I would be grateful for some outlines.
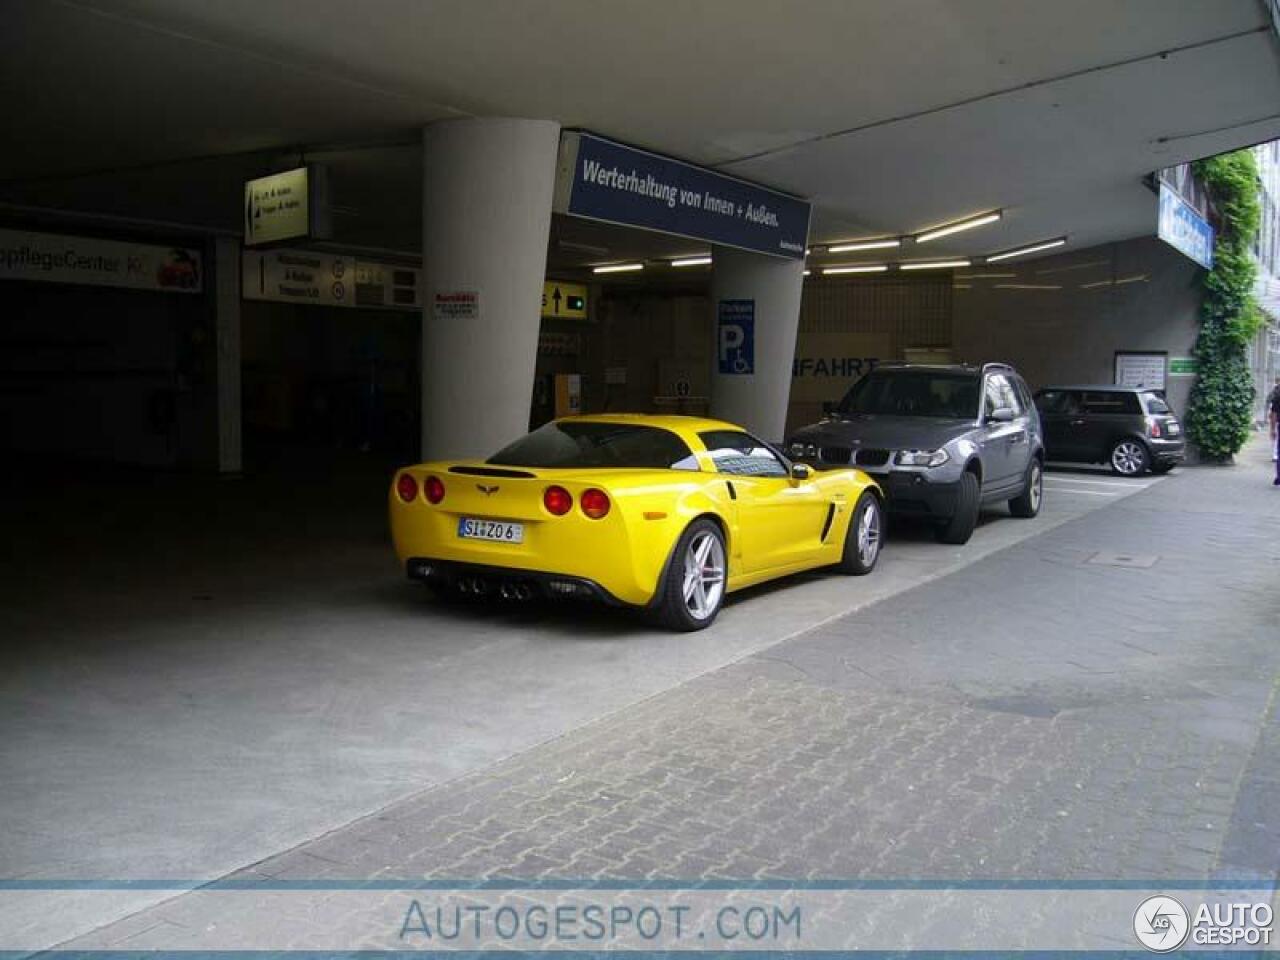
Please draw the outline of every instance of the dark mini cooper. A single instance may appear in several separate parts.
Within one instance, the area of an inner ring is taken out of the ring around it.
[[[1165,473],[1185,459],[1185,442],[1181,425],[1164,399],[1157,393],[1150,390],[1110,385],[1048,386],[1036,394],[1035,399],[1044,428],[1047,455],[1050,460],[1107,464],[1120,476],[1137,476],[1146,472]]]

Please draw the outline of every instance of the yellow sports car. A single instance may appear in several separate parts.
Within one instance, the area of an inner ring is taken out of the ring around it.
[[[808,569],[831,566],[851,575],[871,572],[879,555],[883,528],[881,491],[867,475],[852,468],[815,473],[805,464],[792,464],[770,446],[728,422],[682,416],[596,415],[560,419],[541,427],[482,462],[432,462],[404,468],[396,473],[390,493],[390,520],[395,549],[408,575],[450,594],[507,598],[592,596],[610,603],[650,608],[664,625],[677,630],[701,630],[714,620],[728,592]]]

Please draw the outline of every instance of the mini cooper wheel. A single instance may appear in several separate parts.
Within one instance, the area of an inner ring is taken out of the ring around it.
[[[1018,497],[1008,500],[1010,511],[1013,516],[1023,518],[1031,518],[1037,515],[1041,505],[1043,494],[1043,466],[1038,458],[1033,458],[1027,469],[1023,492]]]
[[[1110,464],[1114,473],[1123,476],[1139,476],[1147,470],[1149,462],[1149,457],[1145,446],[1139,441],[1132,439],[1123,439],[1116,442],[1112,448],[1110,456]]]
[[[884,524],[882,507],[877,496],[869,491],[864,491],[858,500],[850,519],[841,561],[838,565],[840,572],[852,575],[864,575],[870,573],[878,559],[883,541]]]
[[[690,631],[703,629],[714,621],[722,605],[725,594],[727,571],[725,543],[719,527],[711,520],[701,519],[691,523],[678,540],[664,579],[662,597],[656,609],[658,621],[671,630]]]

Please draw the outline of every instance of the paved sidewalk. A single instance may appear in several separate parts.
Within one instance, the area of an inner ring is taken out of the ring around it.
[[[1226,875],[1274,880],[1280,860],[1280,734],[1276,692],[1280,666],[1280,489],[1272,489],[1264,446],[1255,443],[1237,467],[1181,469],[1164,482],[985,558],[980,562],[724,667],[483,771],[424,792],[239,873],[240,879],[515,878],[723,880],[844,878],[1190,880]],[[71,943],[144,950],[156,928],[189,930],[191,947],[211,946],[201,922],[179,897]],[[247,905],[241,923],[273,922]]]

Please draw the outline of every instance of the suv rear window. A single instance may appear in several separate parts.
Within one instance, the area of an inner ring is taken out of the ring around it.
[[[905,371],[901,372],[876,372],[863,377],[852,386],[840,403],[838,409],[841,414],[868,414],[973,419],[978,415],[981,378],[978,374],[941,371]]]
[[[616,423],[582,422],[551,422],[509,445],[488,459],[488,464],[540,468],[600,467],[699,470],[696,458],[682,439],[670,431],[653,427]]]

